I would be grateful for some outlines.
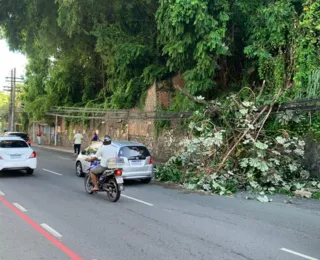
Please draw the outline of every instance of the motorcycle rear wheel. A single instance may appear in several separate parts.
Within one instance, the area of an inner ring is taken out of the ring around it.
[[[108,197],[111,202],[117,202],[119,199],[121,195],[121,192],[117,183],[115,179],[116,178],[112,178],[107,181],[108,190],[106,192]]]
[[[84,179],[84,183],[85,189],[88,194],[93,194],[92,190],[93,186],[93,184],[90,177],[90,173],[89,175],[88,173]]]

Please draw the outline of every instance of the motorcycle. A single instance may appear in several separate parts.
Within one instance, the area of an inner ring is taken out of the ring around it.
[[[92,191],[93,185],[91,178],[89,173],[92,168],[96,167],[101,163],[98,161],[91,162],[90,166],[88,169],[88,173],[85,178],[84,181],[85,188],[87,193],[92,194],[95,192],[106,192],[108,197],[111,202],[115,202],[119,200],[121,193],[124,189],[123,183],[124,183],[122,175],[122,167],[124,163],[123,159],[119,158],[114,159],[108,159],[108,169],[101,174],[97,176],[98,178],[98,185],[99,191]]]

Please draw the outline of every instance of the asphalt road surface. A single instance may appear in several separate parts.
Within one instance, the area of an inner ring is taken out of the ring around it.
[[[76,259],[95,260],[153,260],[193,260],[197,259],[214,260],[304,260],[320,260],[320,203],[315,201],[305,201],[301,203],[286,204],[275,202],[265,204],[254,201],[216,196],[208,196],[196,194],[188,194],[180,190],[167,188],[154,184],[128,183],[124,194],[117,203],[110,203],[105,194],[89,195],[84,190],[83,178],[75,177],[75,155],[35,147],[38,154],[38,168],[32,177],[19,173],[0,173],[0,260]]]

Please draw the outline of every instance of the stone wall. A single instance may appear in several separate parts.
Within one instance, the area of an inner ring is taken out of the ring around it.
[[[119,123],[113,120],[107,120],[103,123],[95,122],[98,127],[92,129],[79,125],[72,125],[68,127],[65,130],[58,133],[57,146],[69,147],[71,151],[73,148],[73,136],[79,129],[84,138],[82,144],[82,148],[88,147],[93,137],[93,130],[97,130],[101,139],[104,134],[108,134],[115,140],[126,140],[138,142],[144,144],[155,158],[159,160],[166,160],[176,153],[179,148],[179,144],[187,135],[186,130],[178,122],[172,123],[170,129],[163,130],[157,137],[155,134],[153,120],[130,120],[127,122],[123,122]],[[45,133],[41,127],[43,133],[42,142],[43,146],[49,144],[54,145],[54,129],[51,135]],[[32,137],[32,130],[30,129],[29,133]]]
[[[316,178],[320,180],[320,143],[309,136],[306,140],[304,165],[310,173],[311,177]]]
[[[101,120],[91,119],[89,126],[83,125],[66,125],[66,121],[59,117],[58,124],[57,146],[60,146],[73,148],[73,136],[78,130],[84,136],[82,148],[88,147],[93,137],[93,131],[97,131],[100,138],[101,138],[106,134],[110,135],[114,140],[124,140],[135,141],[146,145],[154,157],[159,160],[166,160],[175,153],[179,146],[180,141],[186,136],[185,130],[181,126],[180,121],[172,122],[170,128],[155,136],[155,123],[154,119],[143,119],[113,120],[109,119]],[[149,112],[154,112],[159,106],[164,107],[169,107],[172,96],[172,94],[169,87],[164,84],[154,84],[148,89],[144,111]],[[38,123],[35,127],[30,127],[29,132],[30,136],[33,136],[33,128],[35,132],[37,132],[40,124],[40,128],[43,133],[42,144],[49,145],[47,144],[54,145],[54,128],[51,128],[44,123]],[[137,109],[132,109],[132,111],[138,111],[138,107]]]

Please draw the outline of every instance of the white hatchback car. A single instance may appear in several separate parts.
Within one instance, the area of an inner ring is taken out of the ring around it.
[[[35,151],[28,145],[26,141],[19,137],[14,137],[0,137],[0,171],[26,170],[27,174],[32,175],[37,166],[37,156]]]
[[[147,148],[143,145],[135,142],[123,141],[112,141],[111,145],[115,147],[117,151],[118,156],[124,159],[124,163],[123,171],[122,175],[124,180],[141,180],[142,183],[148,183],[152,180],[153,176],[153,164],[152,157],[150,153]],[[90,166],[90,162],[85,161],[86,158],[93,156],[102,145],[102,142],[95,142],[80,153],[76,161],[76,174],[80,177],[88,173],[88,169]]]

